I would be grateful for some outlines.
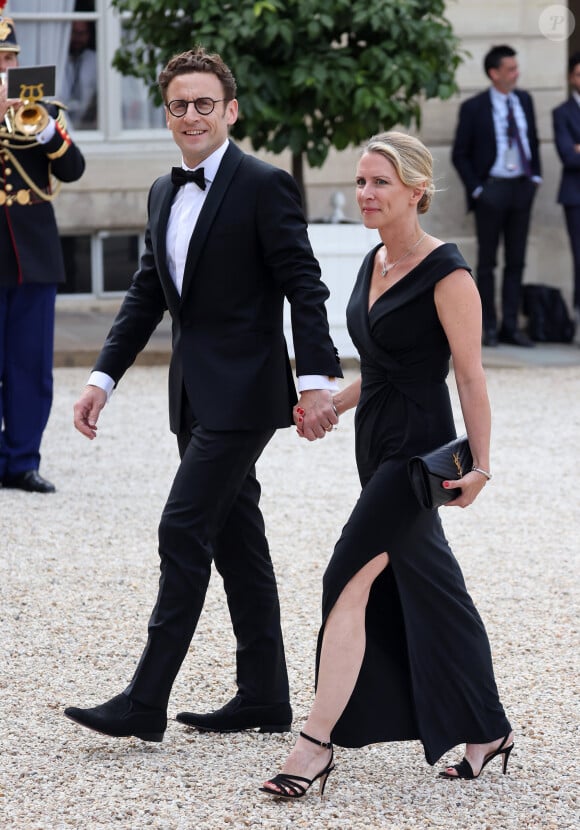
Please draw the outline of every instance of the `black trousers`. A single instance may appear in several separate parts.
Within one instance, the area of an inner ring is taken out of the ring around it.
[[[495,303],[495,272],[499,243],[503,238],[504,252],[504,264],[501,294],[502,330],[512,334],[517,328],[521,296],[521,289],[530,219],[536,185],[525,176],[514,179],[488,179],[482,192],[475,202],[475,216],[478,247],[477,262],[477,282],[482,302],[483,330],[497,329],[497,317]]]
[[[573,289],[573,304],[575,309],[580,309],[580,205],[564,205],[567,228],[569,236],[573,261],[574,276]]]
[[[144,704],[165,709],[175,679],[188,650],[204,603],[213,560],[223,580],[237,646],[237,681],[239,693],[251,702],[264,703],[288,702],[289,698],[288,682],[281,628],[278,592],[259,503],[261,489],[255,474],[255,464],[275,430],[252,432],[211,432],[196,423],[177,438],[182,459],[161,518],[159,528],[160,580],[157,600],[149,622],[147,643],[132,680],[125,692]]]

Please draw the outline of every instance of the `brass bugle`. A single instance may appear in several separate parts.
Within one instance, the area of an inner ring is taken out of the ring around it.
[[[14,127],[19,133],[28,136],[33,136],[42,131],[49,124],[49,114],[45,107],[41,104],[35,101],[30,101],[24,100],[21,105],[15,112],[13,117]]]

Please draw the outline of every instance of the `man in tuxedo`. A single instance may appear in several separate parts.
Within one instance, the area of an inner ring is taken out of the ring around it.
[[[197,48],[172,58],[159,76],[168,127],[182,154],[183,165],[154,182],[149,194],[145,248],[140,264],[85,389],[74,409],[74,426],[91,439],[96,435],[98,417],[112,389],[146,343],[167,309],[172,317],[173,350],[169,372],[169,426],[176,433],[181,459],[159,526],[160,581],[157,600],[150,619],[148,640],[129,687],[105,703],[89,709],[70,707],[64,713],[79,724],[114,737],[134,735],[144,740],[162,741],[170,690],[192,639],[205,598],[212,560],[223,580],[237,644],[237,695],[223,707],[210,713],[181,712],[177,721],[208,731],[233,731],[256,728],[269,732],[288,731],[292,720],[276,583],[259,505],[260,489],[254,466],[276,429],[295,423],[310,441],[324,436],[338,420],[332,400],[336,376],[342,376],[337,353],[329,335],[325,304],[328,294],[309,243],[299,192],[290,174],[245,154],[228,139],[228,129],[238,117],[235,78],[220,57]],[[289,299],[300,397],[298,403],[283,333],[283,297]]]
[[[572,254],[574,271],[573,296],[576,329],[575,334],[575,342],[580,345],[580,51],[570,55],[568,66],[568,76],[571,92],[569,99],[553,110],[553,125],[556,148],[563,166],[557,201],[563,205]]]
[[[465,186],[468,210],[474,210],[478,246],[477,261],[477,281],[482,301],[483,319],[483,344],[495,347],[499,341],[522,346],[534,346],[528,336],[517,328],[527,241],[532,206],[537,186],[541,181],[539,146],[532,98],[527,92],[516,89],[519,73],[516,53],[509,45],[493,46],[484,58],[484,69],[491,82],[491,88],[467,100],[461,105],[451,158]],[[501,295],[502,319],[499,331],[495,303],[495,271],[498,247],[503,236],[505,262]]]

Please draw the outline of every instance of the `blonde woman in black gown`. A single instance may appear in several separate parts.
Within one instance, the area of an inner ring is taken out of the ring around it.
[[[428,210],[434,190],[431,153],[416,137],[392,131],[373,137],[362,153],[356,173],[357,198],[365,226],[377,229],[382,241],[364,258],[347,310],[349,333],[361,356],[361,377],[334,397],[338,415],[355,406],[356,454],[362,492],[331,557],[323,582],[323,620],[318,642],[316,696],[306,723],[280,774],[264,783],[262,791],[275,797],[300,798],[316,780],[322,791],[333,766],[333,742],[344,747],[359,747],[381,741],[421,740],[428,764],[433,764],[452,747],[466,743],[464,761],[440,771],[445,778],[476,778],[493,757],[502,760],[504,773],[513,744],[513,734],[498,696],[486,630],[466,588],[461,570],[446,541],[437,510],[422,509],[409,486],[407,459],[451,440],[456,435],[446,380],[451,358],[475,469],[445,486],[462,488],[460,496],[448,504],[467,508],[490,480],[490,409],[481,359],[481,306],[478,290],[456,245],[444,243],[423,231],[418,218]],[[301,414],[294,413],[299,433]]]

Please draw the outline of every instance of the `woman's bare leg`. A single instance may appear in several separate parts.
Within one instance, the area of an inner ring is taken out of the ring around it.
[[[329,615],[324,628],[319,666],[317,690],[312,708],[302,731],[323,742],[329,742],[332,730],[350,699],[360,671],[366,646],[365,614],[371,587],[376,578],[388,565],[388,554],[382,553],[375,557],[353,576],[342,591]],[[330,750],[319,747],[300,737],[282,768],[282,773],[298,775],[310,779],[320,772],[330,759]],[[281,791],[276,785],[266,782],[265,786],[275,791]]]

